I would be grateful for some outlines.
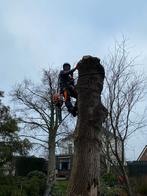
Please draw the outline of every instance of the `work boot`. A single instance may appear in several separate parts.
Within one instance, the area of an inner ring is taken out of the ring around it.
[[[68,110],[73,116],[74,117],[78,116],[77,115],[77,111],[75,107],[72,107],[69,109]]]
[[[73,110],[76,116],[78,113],[77,103],[73,108]]]

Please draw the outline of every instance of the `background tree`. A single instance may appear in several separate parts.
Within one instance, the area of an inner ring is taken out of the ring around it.
[[[47,196],[51,186],[55,179],[55,171],[56,167],[55,162],[55,156],[56,138],[59,139],[57,136],[61,135],[61,132],[57,133],[59,127],[66,117],[66,114],[60,123],[59,120],[56,108],[53,102],[53,94],[56,92],[58,84],[58,70],[50,70],[48,71],[44,70],[42,79],[41,84],[37,85],[29,80],[25,80],[20,84],[17,85],[11,94],[15,103],[17,103],[17,109],[16,111],[20,121],[24,124],[24,128],[31,131],[21,136],[26,136],[33,139],[33,143],[38,144],[45,148],[48,153],[48,173],[47,182],[48,188],[46,191]]]
[[[21,155],[26,155],[31,148],[32,146],[28,140],[27,139],[21,140],[18,134],[19,133],[19,129],[17,124],[17,120],[12,116],[10,111],[10,107],[6,106],[2,104],[1,99],[0,102],[0,156],[0,168],[3,168],[7,163],[7,170],[9,170],[9,174],[11,174],[12,173],[14,164],[12,163],[13,161],[14,155],[20,154]],[[2,92],[1,91],[0,95],[3,96]]]
[[[139,116],[137,110],[140,110],[139,105],[144,97],[145,95],[145,80],[142,74],[138,72],[135,66],[135,62],[136,58],[131,58],[129,51],[127,47],[127,42],[125,37],[121,43],[116,42],[115,45],[114,51],[110,51],[110,54],[107,62],[105,62],[106,68],[106,85],[104,95],[104,99],[106,106],[108,109],[108,117],[105,123],[105,127],[106,131],[111,132],[113,136],[113,138],[106,137],[106,143],[105,141],[106,146],[104,148],[106,155],[107,159],[114,165],[118,164],[119,168],[119,173],[123,176],[126,186],[128,193],[128,195],[132,195],[132,191],[131,188],[125,167],[125,146],[130,135],[136,131],[142,128],[146,125],[143,111],[143,115]],[[113,163],[112,154],[115,159],[115,163]]]

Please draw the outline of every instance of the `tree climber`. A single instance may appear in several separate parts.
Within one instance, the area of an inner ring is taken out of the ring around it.
[[[73,75],[74,71],[77,69],[77,65],[75,68],[71,69],[71,67],[69,63],[64,63],[63,66],[63,70],[60,71],[59,78],[59,82],[60,94],[63,95],[65,102],[65,104],[69,112],[75,117],[77,114],[77,100],[74,107],[72,104],[71,101],[71,97],[75,97],[73,98],[77,99],[77,90],[76,92],[75,85]]]

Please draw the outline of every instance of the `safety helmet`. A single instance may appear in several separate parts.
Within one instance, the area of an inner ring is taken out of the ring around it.
[[[64,63],[63,65],[63,69],[66,69],[64,68],[69,67],[70,70],[71,65],[68,63]]]

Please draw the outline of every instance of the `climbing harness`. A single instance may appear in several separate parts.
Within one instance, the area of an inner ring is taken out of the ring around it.
[[[66,91],[66,97],[64,93],[65,93],[64,90],[61,94],[60,89],[60,80],[58,77],[58,83],[56,92],[54,93],[52,99],[55,106],[56,111],[56,115],[58,123],[60,124],[62,121],[62,106],[65,101],[66,98],[67,100],[67,88]],[[76,78],[74,79],[72,75],[71,79],[74,81],[78,78]]]

